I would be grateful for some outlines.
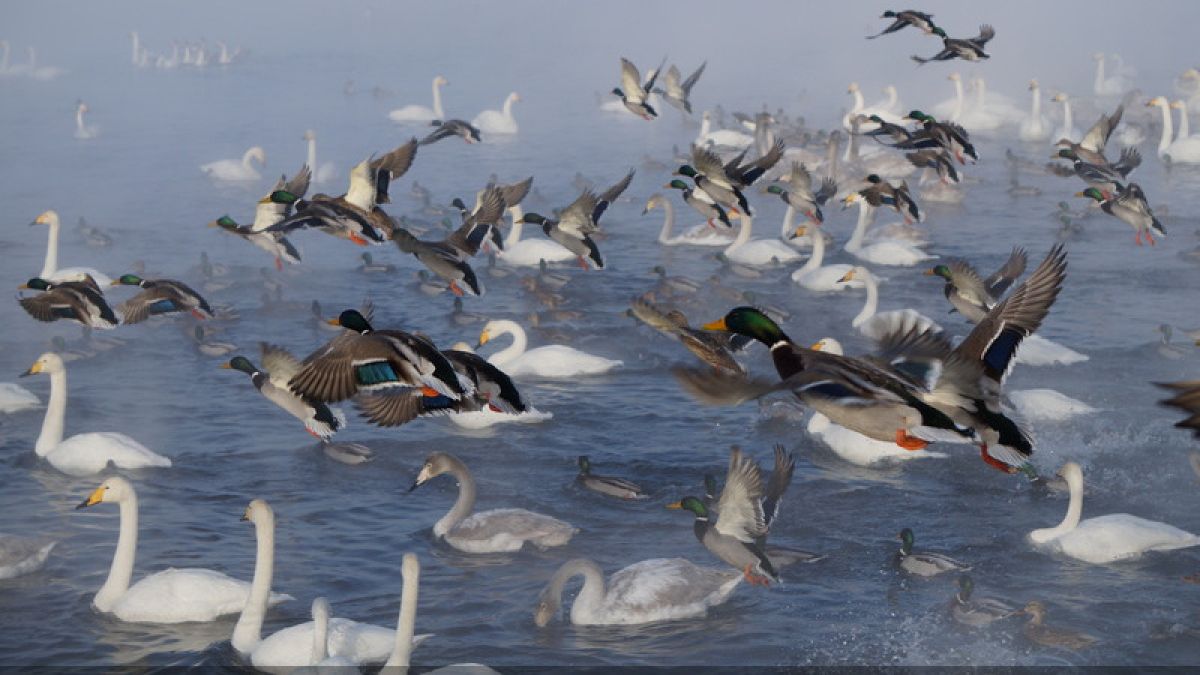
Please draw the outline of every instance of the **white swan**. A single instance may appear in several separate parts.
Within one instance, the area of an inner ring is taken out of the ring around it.
[[[1015,363],[1032,366],[1053,365],[1068,365],[1089,360],[1089,356],[1052,341],[1035,333],[1025,338],[1019,347],[1015,359]]]
[[[307,141],[307,165],[311,171],[311,183],[325,183],[334,179],[337,173],[333,164],[328,162],[318,167],[316,155],[316,138],[314,130],[306,130],[303,136],[303,140]]]
[[[12,413],[39,407],[41,403],[37,396],[20,385],[13,383],[0,383],[0,413]]]
[[[265,151],[259,146],[253,146],[246,151],[240,160],[224,159],[201,165],[200,169],[214,180],[235,182],[240,181],[253,181],[261,178],[261,173],[252,165],[252,160],[257,160],[260,165],[265,165]]]
[[[1121,96],[1133,88],[1132,79],[1128,77],[1117,68],[1117,73],[1106,78],[1105,67],[1105,57],[1103,53],[1097,53],[1092,56],[1096,63],[1096,69],[1093,86],[1093,93],[1097,96]]]
[[[851,192],[843,201],[846,206],[857,204],[860,210],[857,223],[851,237],[844,246],[845,250],[861,260],[882,265],[911,266],[936,257],[911,244],[902,241],[886,239],[864,244],[867,228],[873,218],[875,210],[858,192]]]
[[[0,533],[0,580],[9,579],[32,573],[42,568],[49,554],[56,545],[57,541],[52,541],[41,538],[29,538]]]
[[[912,325],[922,329],[940,329],[935,321],[912,309],[891,310],[884,312],[877,312],[878,302],[878,278],[865,268],[860,266],[855,266],[842,277],[845,281],[862,280],[866,288],[866,300],[862,309],[852,320],[852,326],[868,337],[877,339],[886,333],[893,327],[899,325]]]
[[[842,118],[843,127],[848,131],[854,131],[854,118],[858,116],[869,117],[873,115],[877,115],[886,122],[897,124],[903,124],[902,119],[897,115],[882,107],[866,107],[864,99],[858,84],[852,82],[846,91],[854,97],[854,106]],[[860,122],[857,132],[864,133],[878,129],[880,125],[871,121]]]
[[[656,208],[662,207],[664,214],[664,222],[657,239],[660,244],[667,246],[677,246],[686,245],[711,247],[716,246],[724,247],[729,245],[733,238],[731,234],[713,227],[705,223],[701,223],[676,236],[671,236],[675,223],[675,213],[673,204],[659,192],[649,198],[644,208],[643,215]]]
[[[113,279],[93,268],[85,267],[73,267],[59,269],[58,264],[58,244],[61,225],[58,213],[53,210],[48,210],[39,215],[32,224],[43,224],[48,226],[47,247],[43,267],[38,277],[52,282],[79,281],[89,275],[102,288],[111,286]]]
[[[898,93],[897,88],[893,85],[889,84],[882,89],[886,95],[886,100],[872,104],[871,108],[882,110],[898,115],[902,114],[902,106],[898,98]]]
[[[455,456],[440,452],[434,452],[428,456],[409,492],[435,477],[448,473],[457,481],[459,493],[454,504],[448,512],[433,525],[433,535],[459,551],[470,553],[516,552],[528,542],[541,549],[566,545],[578,530],[562,520],[519,508],[495,509],[472,514],[476,497],[476,484],[467,467]]]
[[[1187,104],[1184,100],[1176,100],[1169,103],[1169,108],[1179,110],[1179,125],[1176,134],[1176,140],[1186,139],[1191,137],[1190,130],[1190,123]]]
[[[1173,163],[1200,163],[1200,136],[1187,137],[1177,136],[1172,142],[1173,125],[1168,102],[1166,98],[1161,95],[1148,101],[1147,106],[1157,106],[1161,109],[1162,121],[1162,133],[1157,150],[1159,157],[1168,160]]]
[[[1012,99],[1002,94],[989,93],[986,86],[986,82],[983,77],[977,75],[972,78],[972,84],[976,93],[976,104],[975,109],[996,117],[1001,125],[1017,124],[1023,121],[1026,117],[1025,113],[1013,103]]]
[[[99,128],[93,125],[86,125],[84,119],[84,114],[90,109],[83,101],[78,101],[75,118],[76,122],[75,138],[83,140],[95,138],[99,135]]]
[[[741,575],[734,571],[698,566],[682,558],[662,558],[640,561],[615,572],[606,584],[602,570],[590,559],[578,558],[567,562],[561,566],[541,593],[534,614],[536,625],[543,627],[556,617],[562,604],[562,594],[565,583],[575,576],[583,577],[583,585],[570,608],[570,622],[576,625],[631,625],[703,617],[709,608],[724,603],[741,580]]]
[[[1049,136],[1049,121],[1041,112],[1041,94],[1039,85],[1036,79],[1029,81],[1029,90],[1031,94],[1031,109],[1028,117],[1021,123],[1019,137],[1025,141],[1039,141],[1046,140]]]
[[[1148,520],[1124,513],[1110,514],[1081,521],[1083,493],[1083,477],[1080,465],[1068,461],[1059,472],[1068,485],[1070,496],[1067,514],[1057,527],[1034,530],[1027,536],[1036,545],[1091,564],[1103,564],[1136,558],[1149,551],[1165,551],[1200,545],[1200,537],[1165,523]]]
[[[76,508],[83,508],[102,503],[115,503],[119,505],[120,528],[116,549],[107,579],[93,598],[92,605],[100,611],[111,614],[126,622],[164,624],[213,621],[220,616],[240,612],[251,596],[251,584],[208,569],[168,569],[146,576],[131,586],[138,536],[138,500],[133,486],[120,476],[109,477]],[[274,554],[273,536],[266,544],[260,543],[256,565],[269,564]],[[272,605],[292,598],[287,595],[277,594],[271,597]]]
[[[35,453],[61,472],[76,476],[92,475],[105,469],[110,462],[120,469],[131,469],[172,466],[171,460],[155,453],[127,435],[110,432],[95,432],[79,434],[63,440],[67,393],[66,371],[62,360],[56,353],[46,352],[22,376],[40,373],[49,374],[51,382],[49,401],[41,431],[35,445]]]
[[[850,288],[861,288],[865,286],[865,280],[853,278],[845,282],[840,281],[854,266],[847,264],[822,265],[826,248],[823,233],[815,226],[811,226],[812,255],[803,266],[793,272],[791,276],[791,280],[810,290],[819,291],[838,291]],[[799,237],[808,233],[809,226],[802,226],[795,231]]]
[[[443,76],[437,75],[433,80],[432,88],[433,96],[433,109],[415,104],[406,106],[390,111],[388,115],[389,119],[398,123],[426,123],[436,120],[446,120],[441,101],[440,88],[449,83]]]
[[[820,413],[813,413],[807,425],[807,432],[822,440],[837,456],[854,465],[866,467],[915,459],[934,458],[946,458],[946,454],[923,449],[915,451],[906,450],[892,442],[875,440],[831,422],[826,416]],[[841,343],[833,338],[823,338],[811,347],[813,349],[839,355],[844,353]]]
[[[724,148],[742,149],[748,147],[754,143],[754,137],[741,132],[725,129],[712,130],[712,115],[711,111],[705,111],[702,116],[701,126],[695,141],[695,145],[704,146],[711,145]]]
[[[1021,417],[1034,421],[1061,421],[1080,415],[1095,413],[1097,409],[1084,402],[1067,396],[1051,389],[1027,389],[1008,392],[1008,397]]]
[[[508,334],[513,335],[513,344],[491,356],[487,360],[512,377],[528,376],[550,379],[574,378],[578,376],[601,374],[623,365],[622,361],[600,357],[563,345],[546,345],[526,351],[527,337],[525,330],[517,323],[507,320],[493,320],[484,325],[478,343],[482,345],[501,335]]]
[[[518,92],[512,92],[506,98],[500,111],[494,110],[485,110],[481,112],[473,119],[472,124],[484,133],[495,134],[518,134],[519,127],[512,113],[512,104],[521,100]]]
[[[803,256],[778,238],[751,239],[753,221],[752,216],[739,212],[740,226],[737,237],[723,251],[724,257],[734,263],[750,266],[759,266],[781,264],[797,261]]]
[[[504,241],[504,250],[496,255],[498,261],[517,266],[539,266],[542,260],[549,262],[574,261],[578,256],[556,242],[547,238],[521,239],[523,228],[523,211],[518,204],[508,208],[511,220],[511,229]]]
[[[1074,126],[1071,105],[1068,96],[1064,93],[1060,92],[1053,97],[1052,101],[1062,104],[1063,112],[1063,119],[1061,125],[1055,132],[1053,136],[1054,140],[1066,139],[1072,141],[1078,141],[1081,136],[1081,132]]]

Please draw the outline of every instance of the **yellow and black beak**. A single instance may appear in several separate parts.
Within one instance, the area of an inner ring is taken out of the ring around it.
[[[845,273],[838,281],[839,283],[843,283],[854,279],[855,273],[853,269]]]
[[[106,489],[104,486],[100,486],[93,491],[86,499],[76,506],[76,510],[86,508],[102,502]]]
[[[220,363],[219,368],[224,369],[233,369],[231,362],[225,362],[221,364]]]
[[[707,323],[702,326],[703,329],[708,330],[729,331],[724,316],[723,318]]]
[[[333,326],[341,326],[340,319],[336,317],[326,320],[326,323]]]
[[[35,363],[28,369],[19,375],[19,377],[27,377],[32,375],[37,374],[42,372],[42,366],[40,361]]]
[[[483,346],[490,341],[490,331],[484,331],[480,334],[477,346]]]
[[[682,510],[683,508],[681,500],[665,505],[665,509],[676,510]]]
[[[824,345],[823,341],[818,341],[810,346],[810,350],[817,351],[821,351]]]

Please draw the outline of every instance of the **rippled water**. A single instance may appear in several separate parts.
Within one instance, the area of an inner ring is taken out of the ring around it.
[[[367,42],[269,39],[245,64],[225,71],[133,71],[122,35],[135,19],[82,43],[39,55],[72,71],[51,82],[0,81],[2,286],[12,288],[40,269],[45,231],[24,226],[47,207],[63,215],[62,265],[88,264],[116,275],[142,260],[148,272],[205,287],[196,266],[202,250],[227,269],[227,288],[202,292],[241,315],[219,335],[255,358],[259,339],[306,353],[331,336],[309,320],[312,299],[332,310],[374,300],[378,325],[424,330],[440,344],[476,339],[478,328],[449,321],[450,296],[428,297],[414,290],[415,261],[387,245],[371,252],[401,269],[394,276],[357,273],[359,249],[315,232],[296,235],[305,263],[268,276],[283,284],[285,303],[263,303],[262,253],[202,225],[225,212],[245,220],[270,181],[244,187],[211,185],[196,167],[260,143],[268,149],[268,176],[293,171],[304,159],[301,131],[316,128],[321,158],[344,170],[369,153],[390,149],[412,134],[387,122],[386,110],[428,98],[428,78],[445,71],[447,107],[467,118],[518,88],[519,138],[470,147],[453,140],[421,149],[413,170],[394,190],[393,214],[419,215],[408,190],[414,179],[433,189],[437,204],[473,193],[494,171],[507,181],[534,174],[542,211],[572,201],[574,172],[606,185],[637,165],[635,184],[605,218],[607,271],[567,269],[566,306],[585,315],[531,336],[534,344],[558,340],[626,363],[611,375],[570,382],[521,382],[524,391],[553,421],[467,433],[439,419],[385,431],[354,420],[339,439],[366,443],[379,455],[375,462],[349,467],[327,459],[299,425],[260,398],[245,379],[192,349],[189,319],[162,320],[115,330],[125,345],[69,365],[68,433],[119,429],[174,460],[169,470],[129,472],[142,500],[137,576],[169,566],[205,566],[249,579],[254,555],[252,530],[238,519],[250,498],[267,498],[279,517],[275,588],[298,598],[270,612],[267,632],[307,619],[311,598],[327,595],[337,615],[389,626],[396,620],[401,555],[415,551],[424,563],[418,631],[438,634],[413,655],[419,668],[466,660],[504,666],[895,664],[1194,664],[1200,654],[1195,638],[1160,636],[1166,626],[1196,626],[1200,587],[1180,580],[1200,570],[1200,553],[1183,551],[1109,567],[1090,566],[1031,551],[1024,534],[1059,521],[1067,503],[984,467],[969,446],[944,448],[951,457],[869,470],[848,465],[807,435],[800,417],[766,417],[756,407],[698,408],[666,372],[689,358],[682,349],[623,315],[631,297],[654,286],[653,265],[700,280],[721,269],[708,249],[658,247],[659,212],[640,216],[645,199],[668,179],[665,172],[640,167],[643,152],[669,163],[670,148],[694,137],[672,109],[654,124],[599,112],[591,92],[611,87],[618,50],[554,11],[545,14],[545,37],[505,48],[487,70],[494,42],[461,39],[449,18],[436,25],[456,48],[428,55],[443,39],[420,35],[376,59],[386,34],[373,19],[402,20],[382,9],[328,19],[340,39],[361,28]],[[1197,172],[1163,169],[1147,142],[1137,178],[1164,216],[1169,237],[1156,247],[1134,248],[1128,227],[1102,214],[1081,218],[1082,232],[1069,238],[1070,274],[1043,334],[1092,356],[1083,365],[1016,369],[1010,388],[1052,387],[1102,410],[1068,422],[1035,424],[1037,467],[1050,472],[1068,458],[1083,463],[1088,486],[1085,515],[1125,511],[1200,532],[1196,478],[1185,461],[1193,442],[1154,401],[1162,396],[1147,382],[1197,376],[1197,349],[1167,360],[1156,347],[1160,322],[1195,328],[1200,267],[1181,254],[1196,247]],[[0,417],[1,530],[61,540],[43,571],[0,584],[0,660],[10,664],[107,664],[240,666],[227,642],[235,617],[204,625],[136,626],[94,612],[89,601],[107,573],[117,530],[116,508],[72,509],[99,481],[64,477],[33,456],[41,411]],[[692,535],[690,517],[661,507],[699,488],[703,473],[723,473],[730,444],[739,443],[766,464],[776,441],[796,452],[799,465],[772,540],[828,555],[822,563],[785,570],[782,586],[744,587],[706,619],[630,628],[534,627],[535,596],[559,564],[575,556],[592,557],[608,572],[645,558],[681,555],[702,564],[714,561]],[[926,206],[933,251],[993,269],[1019,243],[1035,263],[1056,239],[1055,203],[1079,188],[1074,180],[1023,175],[1042,195],[1012,199],[1006,194],[1005,147],[1041,162],[1049,149],[982,137],[962,206]],[[407,493],[422,459],[435,449],[460,455],[479,480],[479,507],[521,506],[568,520],[582,530],[565,549],[468,557],[432,541],[430,527],[455,499],[449,477]],[[973,563],[980,593],[1049,605],[1049,622],[1093,633],[1102,643],[1080,654],[1031,645],[1014,622],[979,631],[960,630],[944,612],[953,581],[901,579],[891,567],[897,530],[914,527],[919,544]],[[779,268],[752,279],[725,273],[722,282],[791,312],[784,326],[798,341],[836,335],[856,354],[869,347],[849,326],[863,295],[818,296],[798,289]],[[745,82],[725,47],[696,91],[702,103],[755,109],[760,98],[831,124],[844,102],[838,87],[774,94],[768,76]],[[13,380],[58,335],[77,341],[75,326],[37,324],[9,301],[0,305],[0,363]],[[885,269],[880,309],[912,307],[963,333],[934,282],[913,269]],[[646,502],[622,504],[574,487],[575,457],[587,453],[598,471],[635,478],[652,493]],[[488,294],[467,301],[469,311],[521,320],[538,308],[512,277],[484,277]],[[102,134],[84,143],[71,138],[72,101],[86,98]],[[734,303],[712,291],[682,306],[694,322],[717,318]],[[113,235],[112,248],[89,249],[72,229],[80,215]],[[756,195],[759,236],[777,233],[782,203]],[[827,230],[844,242],[856,215],[830,207]],[[944,72],[930,69],[918,84],[944,99]],[[1081,95],[1090,79],[1087,44],[1077,49]],[[744,358],[757,372],[772,373],[764,351],[755,347]],[[858,74],[844,65],[818,76],[842,85]],[[620,45],[642,61],[657,57],[659,46]],[[579,10],[595,27],[617,27],[616,18]],[[1175,71],[1163,68],[1142,76],[1165,87]],[[379,99],[368,90],[377,82],[405,93]],[[586,66],[559,55],[576,40]],[[478,9],[481,19],[516,20],[495,9]],[[48,381],[21,381],[44,397]],[[718,95],[751,91],[750,104]],[[1094,119],[1091,109],[1076,113],[1079,127]],[[356,79],[356,95],[341,94],[347,78]],[[874,23],[841,22],[863,33]],[[319,189],[338,193],[343,178]]]

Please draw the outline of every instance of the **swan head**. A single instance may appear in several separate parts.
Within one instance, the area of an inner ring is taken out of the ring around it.
[[[1099,52],[1093,54],[1092,59],[1095,61],[1099,62],[1104,60],[1105,56],[1103,53]]]
[[[1051,99],[1052,101],[1062,103],[1067,101],[1069,99],[1065,93],[1059,92]]]
[[[842,344],[837,339],[830,337],[826,337],[819,340],[810,347],[813,351],[820,351],[836,355],[843,355],[844,352]]]
[[[534,611],[534,617],[535,625],[540,628],[545,627],[552,620],[556,617],[561,607],[561,596],[552,592],[554,590],[548,585],[539,596],[539,599]]]
[[[954,72],[947,76],[948,80],[957,82],[961,81],[961,76],[958,72]]]
[[[703,329],[731,332],[758,340],[769,347],[787,339],[778,325],[761,310],[751,306],[741,306],[731,310],[722,318],[703,325]]]
[[[1186,104],[1183,100],[1177,100],[1170,102],[1169,107],[1172,109],[1180,109],[1184,108]]]
[[[88,112],[89,108],[86,103],[81,100],[77,102],[77,112],[82,113]]]
[[[1036,79],[1032,79],[1029,81],[1028,88],[1031,92],[1039,89],[1039,84]]]
[[[434,452],[427,457],[422,467],[409,490],[411,492],[431,479],[441,475],[450,471],[453,466],[454,461],[450,455],[440,452]]]
[[[1166,98],[1162,96],[1158,96],[1149,100],[1146,104],[1147,107],[1151,107],[1157,105],[1164,106],[1168,106],[1169,104]]]
[[[862,196],[857,192],[850,192],[843,200],[843,209],[848,208],[852,205],[866,203]]]
[[[857,82],[851,82],[847,89],[847,94],[852,94],[861,90]]]
[[[23,377],[42,373],[51,374],[65,372],[65,367],[62,358],[57,354],[53,352],[45,352],[24,372],[19,376]]]
[[[358,310],[352,309],[344,310],[337,318],[327,320],[330,325],[338,326],[363,334],[371,332],[372,328],[369,322]]]
[[[248,521],[256,525],[273,525],[274,521],[274,511],[264,499],[254,499],[247,506],[241,518],[242,521]]]
[[[305,131],[303,135],[303,140],[307,141],[311,141],[316,139],[315,132],[311,129]]]
[[[247,150],[243,157],[247,161],[253,159],[257,160],[260,165],[265,165],[266,158],[265,151],[261,146],[253,146]]]
[[[508,97],[508,99],[514,102],[519,102],[521,99],[520,95],[516,92],[511,92]]]
[[[30,225],[46,225],[55,226],[59,224],[59,217],[56,211],[52,210],[47,210],[36,217],[36,218]]]
[[[871,272],[864,267],[860,266],[855,266],[845,273],[838,281],[840,283],[845,283],[857,279],[861,279],[865,281],[877,280],[877,278],[872,275]]]
[[[650,211],[661,206],[665,199],[663,195],[659,193],[656,193],[648,198],[643,210],[642,215],[646,215]],[[681,183],[683,181],[676,181]]]
[[[448,80],[442,75],[438,75],[434,78],[433,82],[435,86],[443,86],[449,84]]]
[[[91,492],[87,498],[77,505],[76,509],[86,508],[101,503],[118,503],[135,494],[131,484],[125,478],[114,476],[104,480],[101,485]]]

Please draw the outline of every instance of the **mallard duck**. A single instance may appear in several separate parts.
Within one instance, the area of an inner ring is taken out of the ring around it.
[[[825,178],[815,193],[812,188],[812,176],[803,163],[793,162],[787,180],[789,185],[786,190],[777,185],[771,185],[766,188],[766,192],[778,195],[788,207],[802,214],[812,222],[819,224],[825,220],[821,208],[837,191],[837,183],[831,178]]]
[[[472,513],[476,496],[476,484],[465,463],[449,453],[435,452],[428,456],[410,489],[410,492],[433,478],[447,473],[454,477],[458,485],[459,494],[453,508],[433,525],[433,534],[454,548],[467,553],[517,552],[528,542],[541,549],[566,545],[578,530],[567,523],[552,517],[518,508],[508,508]]]
[[[419,141],[419,145],[428,145],[443,139],[457,136],[461,138],[468,144],[480,143],[482,139],[478,128],[465,120],[457,119],[448,119],[446,120],[432,120],[429,125],[437,128],[435,130]]]
[[[348,189],[342,196],[314,195],[311,200],[296,202],[296,214],[268,227],[270,231],[286,233],[299,228],[316,228],[338,237],[348,239],[356,244],[365,246],[368,242],[383,243],[385,234],[390,235],[395,226],[393,220],[377,205],[390,203],[389,188],[391,182],[397,180],[409,170],[415,158],[419,142],[413,139],[380,157],[365,160],[351,168]]]
[[[1132,170],[1140,166],[1142,158],[1137,149],[1132,147],[1123,148],[1119,159],[1113,163],[1094,164],[1084,161],[1072,148],[1063,147],[1051,158],[1061,158],[1071,162],[1074,174],[1090,186],[1097,188],[1102,192],[1115,193],[1121,190],[1125,179]]]
[[[905,158],[916,167],[931,170],[936,173],[943,184],[947,185],[960,182],[960,177],[951,157],[945,149],[939,148],[937,149],[926,149],[904,154]]]
[[[376,331],[360,312],[350,309],[329,322],[347,329],[302,361],[299,371],[289,379],[289,389],[300,397],[323,403],[338,402],[359,394],[358,403],[367,419],[393,425],[420,415],[444,414],[465,404],[474,392],[473,386],[461,379],[448,359],[428,340],[416,335],[396,330]]]
[[[449,288],[455,295],[460,297],[467,293],[476,296],[482,295],[484,290],[468,260],[468,255],[451,243],[450,238],[440,241],[426,241],[420,240],[403,228],[397,228],[392,234],[393,241],[401,251],[411,254],[431,271],[449,284]],[[485,230],[478,230],[478,238],[472,245],[465,236],[461,238],[455,237],[459,244],[469,248],[473,246],[475,251]]]
[[[593,214],[600,205],[599,197],[589,190],[585,190],[575,201],[561,212],[559,220],[549,219],[535,212],[526,213],[521,222],[540,225],[548,237],[575,255],[581,268],[604,269],[605,263],[597,245],[589,235],[597,231]]]
[[[954,260],[946,264],[940,264],[925,271],[926,276],[937,276],[945,280],[944,294],[953,307],[972,323],[979,323],[1008,289],[1023,273],[1027,264],[1027,253],[1022,247],[1014,247],[1007,261],[995,272],[982,280],[979,274],[968,262],[961,260]]]
[[[867,39],[874,39],[883,35],[894,33],[910,25],[926,34],[933,34],[937,27],[932,20],[933,15],[913,10],[905,10],[897,12],[892,10],[886,10],[880,18],[894,19],[892,23],[878,34],[866,36]]]
[[[704,329],[731,331],[754,339],[768,346],[781,383],[731,382],[729,377],[705,377],[692,373],[676,373],[684,386],[704,401],[717,403],[738,402],[780,389],[790,389],[805,405],[823,414],[837,424],[876,440],[893,441],[902,448],[916,450],[926,447],[929,441],[942,440],[969,441],[975,438],[974,432],[957,424],[945,413],[923,400],[924,389],[914,379],[870,361],[803,348],[786,336],[777,324],[755,307],[736,307],[721,319],[704,325]],[[899,327],[900,335],[925,335],[913,327]]]
[[[687,350],[718,371],[744,375],[745,370],[734,358],[732,352],[733,348],[728,334],[716,333],[691,328],[685,315],[677,309],[664,313],[648,301],[637,299],[630,304],[633,316],[649,326],[668,336],[675,337]]]
[[[1157,385],[1174,393],[1173,397],[1158,402],[1162,405],[1174,407],[1185,412],[1188,416],[1174,425],[1179,428],[1191,428],[1195,437],[1200,438],[1200,380],[1165,383],[1156,383]],[[1196,456],[1193,452],[1193,466],[1199,469],[1196,473],[1200,473],[1200,463],[1196,463]]]
[[[706,218],[708,228],[716,232],[713,220],[721,222],[727,228],[732,229],[732,225],[725,210],[703,191],[690,188],[683,180],[675,179],[663,187],[669,189],[677,189],[681,191],[684,201],[696,211]],[[728,236],[723,236],[713,245],[727,246],[729,242]]]
[[[123,285],[136,286],[142,289],[138,294],[123,303],[120,307],[124,324],[132,324],[141,322],[152,316],[182,312],[188,312],[198,319],[213,319],[213,312],[207,301],[195,291],[180,281],[168,279],[144,279],[134,274],[125,274],[113,282],[114,286]]]
[[[495,412],[517,415],[525,412],[531,408],[509,376],[503,371],[469,349],[452,348],[441,352],[450,362],[458,374],[473,385],[476,396],[481,399],[483,404]]]
[[[913,553],[914,537],[913,531],[909,528],[903,528],[897,537],[901,542],[901,546],[897,554],[897,561],[900,568],[907,572],[918,576],[929,577],[952,571],[958,572],[969,571],[972,567],[940,553],[932,552]]]
[[[1078,143],[1074,142],[1068,138],[1062,138],[1056,142],[1055,147],[1062,149],[1071,150],[1069,158],[1077,158],[1089,164],[1104,167],[1109,166],[1109,162],[1104,154],[1105,147],[1114,130],[1120,123],[1123,113],[1123,105],[1119,105],[1111,115],[1101,115],[1095,124],[1086,132]],[[1137,161],[1140,163],[1140,155]]]
[[[619,97],[627,110],[636,115],[646,120],[652,120],[659,115],[647,100],[657,78],[666,62],[666,56],[654,71],[650,73],[643,84],[637,66],[622,56],[621,61],[621,87],[615,88],[610,92]]]
[[[249,375],[253,384],[262,396],[304,423],[306,430],[316,438],[327,440],[347,424],[343,411],[319,402],[298,396],[289,390],[290,379],[300,370],[301,363],[284,348],[264,342],[260,344],[263,367],[259,368],[243,356],[236,356],[220,368],[238,370]]]
[[[971,576],[963,574],[958,578],[958,590],[950,604],[950,611],[953,618],[960,623],[973,627],[982,627],[999,620],[1006,619],[1014,615],[1017,611],[1011,605],[1006,602],[993,597],[974,595],[974,582]]]
[[[504,193],[500,187],[490,186],[479,192],[473,209],[467,209],[461,198],[455,198],[452,203],[460,212],[462,219],[460,226],[446,241],[468,255],[473,256],[479,252],[482,243],[490,241],[497,251],[503,251],[503,240],[497,225],[501,220],[506,207]]]
[[[1151,245],[1156,244],[1154,233],[1165,238],[1165,229],[1153,213],[1144,193],[1137,183],[1129,183],[1115,194],[1106,194],[1094,187],[1090,187],[1075,196],[1090,198],[1098,202],[1103,211],[1132,226],[1135,230],[1135,243],[1141,247],[1143,234]]]
[[[638,485],[623,478],[592,474],[590,461],[587,455],[580,455],[577,459],[579,470],[576,481],[584,487],[595,492],[627,500],[644,499],[649,495]]]
[[[195,345],[197,351],[206,356],[224,356],[237,350],[237,346],[232,343],[211,339],[211,332],[207,330],[204,325],[196,324],[188,333]]]
[[[392,273],[396,272],[396,267],[389,263],[379,263],[375,262],[372,255],[367,252],[363,252],[360,257],[363,262],[357,269],[360,273],[367,274]]]
[[[911,110],[904,119],[916,121],[922,125],[922,130],[913,134],[908,141],[895,143],[893,147],[904,149],[916,149],[940,147],[950,152],[961,164],[965,164],[965,157],[970,156],[976,163],[979,159],[977,151],[970,141],[968,132],[961,126],[953,122],[939,121],[919,110]]]
[[[34,278],[21,285],[19,289],[29,289],[43,291],[38,295],[18,298],[19,304],[32,317],[39,321],[50,322],[65,319],[73,321],[90,328],[111,329],[118,325],[118,319],[95,283],[79,282],[67,282],[53,283],[41,278]]]
[[[973,62],[991,58],[984,50],[985,45],[995,36],[995,31],[992,26],[985,24],[980,26],[980,34],[976,37],[967,39],[949,38],[943,29],[934,26],[931,33],[943,39],[943,50],[931,57],[924,58],[915,55],[911,57],[919,66],[931,61],[948,61],[956,58]]]
[[[1027,639],[1042,645],[1052,647],[1060,647],[1075,651],[1086,648],[1098,642],[1098,638],[1085,633],[1044,625],[1044,620],[1046,612],[1044,605],[1038,601],[1030,601],[1018,613],[1030,617],[1022,629]]]
[[[706,68],[706,60],[685,80],[681,81],[681,72],[673,63],[664,76],[664,87],[660,89],[654,89],[654,93],[660,93],[668,103],[690,115],[693,111],[690,96],[691,91]]]
[[[247,241],[274,257],[276,269],[282,269],[284,261],[295,264],[301,262],[300,254],[282,232],[269,230],[273,226],[287,219],[292,213],[294,205],[306,194],[311,178],[310,168],[306,165],[289,180],[284,176],[280,178],[272,189],[258,203],[253,224],[241,226],[227,214],[209,223],[209,227],[218,227]]]
[[[740,449],[733,448],[725,485],[716,503],[717,517],[716,523],[710,523],[708,510],[700,499],[690,496],[671,504],[666,508],[687,510],[695,514],[694,535],[714,555],[742,572],[748,583],[768,585],[770,580],[780,581],[771,561],[755,542],[766,534],[767,528],[761,499],[764,495],[760,469],[755,461],[743,455]]]

